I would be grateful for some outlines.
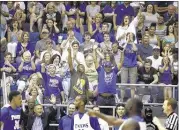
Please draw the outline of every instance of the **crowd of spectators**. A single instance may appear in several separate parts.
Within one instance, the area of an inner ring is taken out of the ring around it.
[[[38,104],[49,103],[49,98],[55,95],[57,103],[68,104],[74,102],[75,97],[82,94],[88,98],[88,104],[95,104],[105,106],[113,106],[120,101],[124,101],[126,98],[138,96],[150,102],[157,102],[162,91],[165,99],[172,97],[172,87],[165,87],[165,85],[174,85],[178,84],[178,16],[177,12],[178,8],[175,2],[170,1],[156,2],[118,2],[114,1],[110,2],[79,2],[75,1],[71,2],[68,1],[64,2],[18,2],[9,1],[5,2],[1,2],[1,9],[0,13],[1,17],[0,31],[1,35],[1,49],[0,53],[1,59],[0,73],[5,72],[7,77],[5,82],[10,84],[10,91],[17,90],[22,94],[24,100],[35,99]],[[117,86],[116,83],[147,84],[142,87],[134,86]],[[162,84],[162,87],[147,87],[148,84]],[[149,98],[143,98],[149,94]],[[103,111],[106,113],[110,113],[110,111]],[[148,89],[147,94],[143,93]]]

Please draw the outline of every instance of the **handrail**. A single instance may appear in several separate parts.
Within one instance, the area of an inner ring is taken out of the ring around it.
[[[169,87],[178,87],[178,85],[170,85],[156,84],[134,84],[120,83],[116,83],[116,85],[120,87],[121,86],[130,86],[128,87],[133,86],[144,86],[157,87],[164,87],[162,86]]]
[[[6,80],[6,75],[4,71],[2,75],[2,80],[1,84],[3,95],[3,102],[4,106],[6,104],[8,104],[8,98],[6,97],[8,97],[7,93]]]

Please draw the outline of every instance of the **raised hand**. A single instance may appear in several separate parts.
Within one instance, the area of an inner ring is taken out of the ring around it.
[[[53,104],[56,104],[56,96],[53,94],[51,94],[51,99],[48,100]]]
[[[68,47],[68,53],[72,54],[71,53],[71,47]]]

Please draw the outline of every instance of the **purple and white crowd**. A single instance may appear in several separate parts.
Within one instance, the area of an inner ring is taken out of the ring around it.
[[[46,117],[46,115],[42,115],[43,111],[41,104],[69,104],[69,115],[62,117],[68,120],[75,110],[75,106],[79,107],[81,102],[84,105],[96,105],[92,110],[99,111],[99,106],[116,106],[117,103],[126,101],[129,98],[138,98],[145,102],[158,102],[162,95],[162,102],[174,97],[172,87],[167,87],[164,85],[178,85],[178,3],[173,1],[139,2],[119,2],[115,1],[109,2],[104,1],[100,2],[67,1],[63,2],[50,2],[46,1],[40,2],[20,2],[8,1],[6,2],[0,2],[1,7],[0,12],[1,17],[0,30],[0,37],[1,41],[0,48],[0,76],[2,79],[2,73],[6,72],[6,84],[9,84],[8,92],[16,91],[15,95],[9,97],[9,101],[15,102],[19,99],[13,99],[13,96],[17,97],[18,95],[22,95],[22,99],[28,103],[28,107],[23,114],[23,120],[30,117],[30,121],[23,122],[26,130],[40,130],[45,129],[47,122],[55,117],[56,120],[63,115],[63,109],[45,107],[44,109],[48,114],[48,121],[44,120],[40,124],[32,122],[39,122],[39,118],[34,118],[34,116],[28,114],[34,112],[38,115]],[[105,122],[94,119],[90,117],[91,128],[98,130],[96,122],[101,122],[105,125]],[[101,109],[100,111],[105,114],[112,115],[112,111],[108,109]],[[59,130],[64,130],[64,122],[60,121],[59,126]],[[86,127],[75,124],[78,127],[73,129],[78,130]],[[130,86],[130,84],[146,84],[145,86]],[[116,85],[116,83],[128,84],[128,86]],[[65,122],[66,130],[69,130],[68,122]],[[116,114],[122,118],[125,116],[118,113]],[[155,84],[160,84],[162,87],[155,87]],[[80,120],[77,116],[74,120]],[[16,107],[19,104],[13,103]],[[120,106],[115,109],[122,109]],[[21,129],[17,126],[16,130]],[[147,84],[151,84],[149,88]]]

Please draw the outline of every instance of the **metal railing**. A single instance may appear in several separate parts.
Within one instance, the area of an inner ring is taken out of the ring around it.
[[[172,93],[173,97],[175,94],[175,90],[174,88],[178,87],[178,85],[170,85],[154,84],[127,84],[117,83],[116,85],[119,87],[116,89],[120,89],[122,85],[123,86],[129,86],[130,89],[130,86],[137,86],[142,87],[140,86],[156,87],[172,87],[173,89],[173,95]],[[1,83],[3,94],[3,103],[4,105],[8,103],[8,95],[7,88],[6,79],[6,75],[4,71],[3,74]],[[116,106],[99,106],[99,108],[104,108],[113,109],[113,116],[115,116],[115,110]],[[144,103],[144,105],[150,105],[161,106],[164,104],[160,103]],[[60,104],[56,104],[57,107],[66,107],[67,109],[68,105]],[[54,105],[52,104],[43,104],[41,105],[49,107]],[[95,105],[86,105],[86,108],[91,108]],[[56,126],[57,128],[58,124],[48,124],[51,126]],[[23,102],[23,106],[22,104],[23,108],[26,104],[27,106],[27,104]],[[124,102],[120,102],[118,103],[122,103],[126,104]],[[114,129],[111,125],[110,127],[112,127]],[[68,111],[67,112],[68,114]]]
[[[140,86],[144,87],[142,86],[155,87],[172,87],[172,96],[174,99],[175,93],[175,88],[178,87],[179,83],[178,85],[171,85],[157,84],[134,84],[120,83],[116,83],[116,84],[119,88],[119,90],[121,86],[128,86],[129,87],[133,86],[142,87]]]
[[[4,106],[6,104],[8,104],[8,96],[7,87],[6,80],[6,76],[5,72],[3,72],[2,77],[1,84],[3,97],[3,102]]]

